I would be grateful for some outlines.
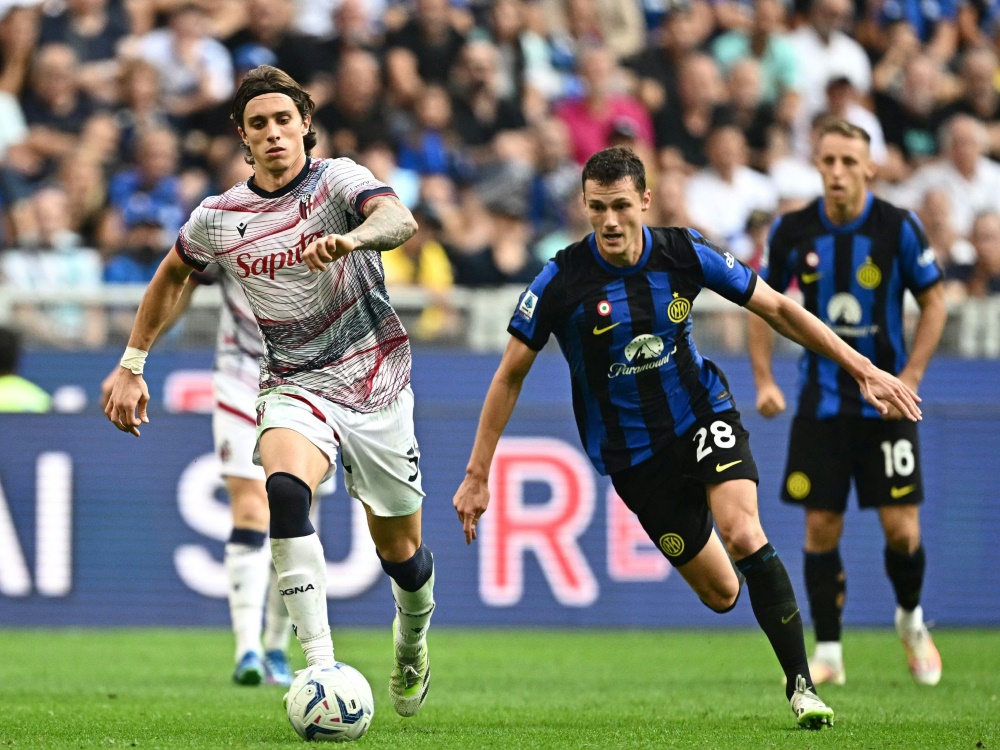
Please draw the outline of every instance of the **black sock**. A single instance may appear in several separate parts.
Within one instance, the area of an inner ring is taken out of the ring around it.
[[[912,555],[896,552],[888,547],[885,548],[885,563],[886,571],[895,591],[897,602],[904,610],[912,611],[919,605],[926,562],[924,549],[922,545]]]
[[[796,677],[802,674],[811,690],[813,685],[809,672],[803,633],[801,615],[788,574],[772,545],[768,543],[751,555],[736,562],[739,569],[745,577],[753,611],[760,626],[768,638],[786,677],[786,697],[790,698],[795,689]]]
[[[838,548],[826,553],[805,553],[805,579],[810,608],[817,641],[822,642],[841,641],[842,615],[846,594],[846,579]]]

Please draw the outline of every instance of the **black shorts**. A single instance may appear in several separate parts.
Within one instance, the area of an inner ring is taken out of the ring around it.
[[[855,483],[860,508],[869,508],[922,503],[923,497],[919,447],[916,423],[906,420],[888,420],[850,416],[819,420],[795,417],[790,431],[788,455],[782,497],[785,502],[799,504],[811,509],[826,510],[842,513],[846,510],[851,478]]]
[[[612,475],[611,479],[618,494],[638,519],[649,537],[676,568],[692,560],[706,545],[712,532],[713,520],[707,503],[706,486],[734,479],[750,479],[756,483],[759,479],[756,465],[749,447],[749,433],[743,428],[738,411],[730,410],[701,420],[668,447],[642,463]]]

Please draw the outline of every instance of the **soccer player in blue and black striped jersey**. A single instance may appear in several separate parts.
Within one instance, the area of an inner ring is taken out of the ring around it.
[[[867,399],[882,412],[895,407],[915,420],[921,416],[913,394],[896,378],[880,370],[805,310],[769,288],[752,270],[690,228],[646,228],[641,220],[650,203],[643,164],[629,148],[614,147],[592,155],[583,170],[583,198],[593,234],[559,252],[522,295],[508,329],[512,335],[485,400],[467,474],[453,501],[469,543],[476,537],[475,525],[489,503],[488,478],[495,449],[537,353],[554,334],[570,367],[575,415],[580,437],[596,470],[608,476],[650,537],[707,606],[720,613],[734,607],[745,576],[754,614],[770,641],[787,678],[786,693],[800,725],[817,728],[832,721],[833,713],[815,694],[809,673],[798,606],[786,570],[761,528],[757,511],[757,469],[731,393],[721,370],[698,353],[692,338],[691,304],[704,287],[762,316],[784,335],[836,361],[853,373]]]
[[[877,508],[886,538],[885,566],[897,599],[896,624],[915,682],[931,686],[941,679],[941,659],[925,626],[919,602],[925,566],[918,510],[923,497],[916,424],[894,411],[886,415],[866,404],[851,376],[837,361],[806,351],[801,363],[799,405],[790,434],[783,500],[806,507],[805,578],[818,646],[810,665],[815,682],[845,683],[840,635],[846,583],[838,546],[852,476],[861,508]],[[816,160],[824,182],[824,197],[779,219],[772,228],[767,258],[759,275],[782,292],[796,279],[806,307],[856,351],[895,374],[915,392],[941,336],[946,318],[940,271],[920,223],[913,214],[874,197],[866,187],[873,174],[868,133],[853,125],[835,119],[820,129]],[[749,333],[759,412],[769,418],[785,409],[784,397],[771,375],[771,334],[763,319],[751,319]],[[903,326],[903,296],[906,289],[913,293],[921,310],[911,354],[906,353]]]

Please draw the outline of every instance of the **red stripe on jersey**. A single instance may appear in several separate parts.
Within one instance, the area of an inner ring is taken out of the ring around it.
[[[221,402],[215,402],[218,408],[235,416],[242,419],[256,427],[256,420],[237,409]]]
[[[306,398],[297,394],[291,393],[289,394],[284,394],[291,398],[296,399],[308,405],[311,409],[314,416],[326,424],[326,419],[322,412]]]

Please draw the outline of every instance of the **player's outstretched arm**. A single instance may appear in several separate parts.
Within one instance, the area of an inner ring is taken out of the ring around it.
[[[916,421],[921,419],[921,412],[917,404],[919,397],[898,378],[877,368],[865,357],[849,346],[817,318],[793,301],[770,288],[762,279],[758,279],[752,296],[746,305],[749,310],[763,318],[777,332],[816,353],[835,361],[851,375],[859,384],[863,397],[883,415],[889,412],[890,407],[897,409],[903,417]]]
[[[774,379],[772,369],[772,359],[774,334],[770,326],[757,315],[751,314],[748,319],[748,347],[757,394],[756,406],[760,414],[769,419],[784,411],[786,407],[784,395]]]
[[[359,247],[380,251],[393,250],[407,241],[417,231],[417,224],[410,211],[395,196],[383,195],[369,199],[362,209],[366,217],[359,227],[344,235],[328,235],[310,243],[303,253],[303,261],[313,273],[325,271],[328,264],[334,262]]]
[[[517,338],[511,337],[487,393],[481,413],[476,436],[464,479],[452,500],[463,528],[467,545],[476,538],[476,526],[481,515],[486,511],[489,501],[488,480],[493,457],[498,443],[517,402],[523,382],[533,363],[537,353]]]
[[[126,358],[118,369],[104,410],[107,417],[119,430],[139,436],[138,426],[149,421],[145,411],[149,399],[148,389],[142,377],[142,364],[128,353],[135,351],[147,352],[164,324],[171,316],[189,276],[193,269],[182,261],[177,251],[171,250],[160,264],[141,301],[129,340]]]
[[[170,330],[188,309],[194,288],[198,285],[191,283],[186,283],[169,318],[163,325],[160,332],[165,333]],[[102,410],[106,407],[108,403],[121,366],[118,363],[102,382],[100,400]]]

